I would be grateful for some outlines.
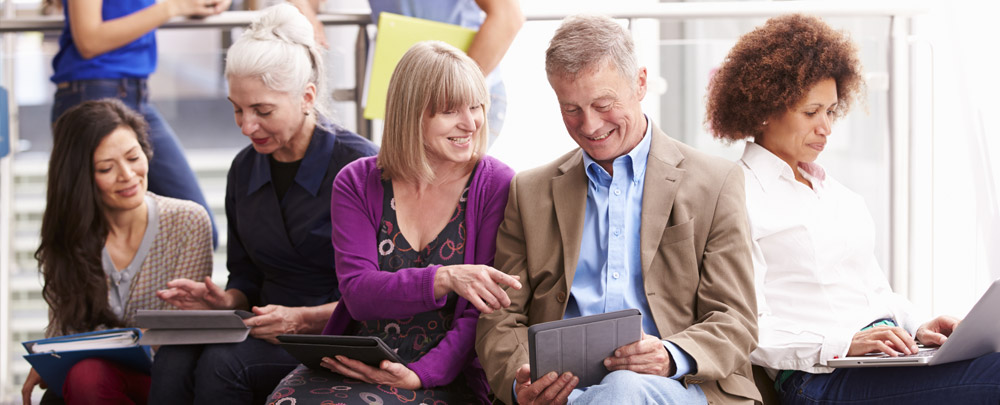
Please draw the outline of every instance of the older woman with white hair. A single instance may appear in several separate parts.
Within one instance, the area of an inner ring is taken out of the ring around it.
[[[262,403],[270,390],[299,363],[276,344],[278,334],[320,333],[340,299],[331,240],[330,194],[335,175],[347,164],[359,158],[376,154],[377,148],[367,140],[329,122],[323,103],[325,70],[322,57],[307,19],[291,5],[282,4],[266,9],[227,53],[226,75],[236,123],[252,143],[234,158],[227,180],[226,209],[228,224],[227,266],[230,274],[225,290],[206,278],[202,280],[173,279],[159,297],[182,309],[242,309],[252,311],[255,316],[246,320],[251,337],[238,344],[166,346],[158,353],[154,366],[151,399],[153,403]]]
[[[341,215],[333,225],[332,242],[336,251],[337,275],[344,296],[322,333],[336,335],[376,336],[386,343],[406,364],[385,360],[373,367],[343,355],[323,358],[321,365],[329,370],[311,370],[301,365],[276,388],[270,399],[275,403],[318,404],[330,399],[343,404],[396,403],[486,403],[488,386],[474,349],[475,330],[480,311],[489,312],[511,305],[503,285],[520,288],[519,280],[492,268],[497,230],[503,218],[513,169],[485,154],[487,134],[486,113],[489,97],[481,71],[464,52],[438,41],[416,43],[401,59],[390,81],[382,147],[377,158],[363,158],[345,167],[335,180],[330,210]]]

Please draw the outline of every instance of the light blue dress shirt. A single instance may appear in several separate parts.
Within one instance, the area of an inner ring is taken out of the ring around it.
[[[584,152],[583,157],[588,183],[586,209],[579,257],[564,318],[592,315],[634,308],[642,312],[642,326],[646,334],[660,337],[646,300],[640,258],[640,229],[642,221],[641,214],[645,175],[652,134],[647,116],[647,127],[643,139],[632,151],[613,160],[613,176],[609,173]],[[677,371],[671,378],[677,379],[689,373],[694,359],[673,343],[663,340],[664,345],[670,354]]]

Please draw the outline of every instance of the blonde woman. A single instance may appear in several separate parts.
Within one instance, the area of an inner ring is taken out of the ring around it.
[[[273,404],[291,396],[300,404],[332,399],[346,403],[399,403],[404,402],[485,403],[488,387],[474,350],[475,327],[480,311],[489,312],[511,304],[502,286],[521,287],[518,281],[492,267],[497,229],[503,217],[512,169],[486,154],[488,92],[478,66],[460,50],[438,41],[415,44],[402,58],[390,82],[384,136],[378,158],[362,158],[343,169],[334,183],[331,210],[342,215],[333,225],[333,242],[342,297],[323,334],[379,336],[409,365],[384,361],[376,368],[346,357],[324,358],[321,365],[332,372],[310,370],[301,365],[272,392]],[[350,387],[332,396],[310,388],[332,385]],[[343,383],[347,380],[360,380],[366,384]],[[392,387],[392,394],[383,391],[384,386]]]

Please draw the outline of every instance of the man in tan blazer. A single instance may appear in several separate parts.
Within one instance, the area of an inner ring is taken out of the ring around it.
[[[496,268],[521,278],[522,289],[508,291],[512,305],[482,316],[478,322],[476,348],[494,393],[506,403],[668,403],[750,403],[761,399],[752,380],[749,354],[756,346],[756,311],[742,169],[729,161],[705,155],[667,136],[643,115],[640,103],[646,92],[646,69],[637,65],[631,37],[619,24],[606,17],[580,16],[567,18],[554,36],[546,53],[546,72],[558,99],[567,131],[580,147],[547,165],[518,174],[512,182],[505,217],[498,234]],[[530,382],[527,328],[533,324],[627,308],[638,308],[643,316],[643,339],[620,348],[604,364],[612,372],[598,385],[576,391],[577,377],[552,373]]]

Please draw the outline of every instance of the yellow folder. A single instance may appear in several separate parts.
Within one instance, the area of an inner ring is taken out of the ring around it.
[[[389,81],[396,66],[406,51],[417,42],[428,40],[439,40],[450,44],[463,51],[467,51],[477,31],[466,27],[383,12],[379,17],[378,29],[364,113],[366,119],[383,119],[385,115],[385,106]]]

